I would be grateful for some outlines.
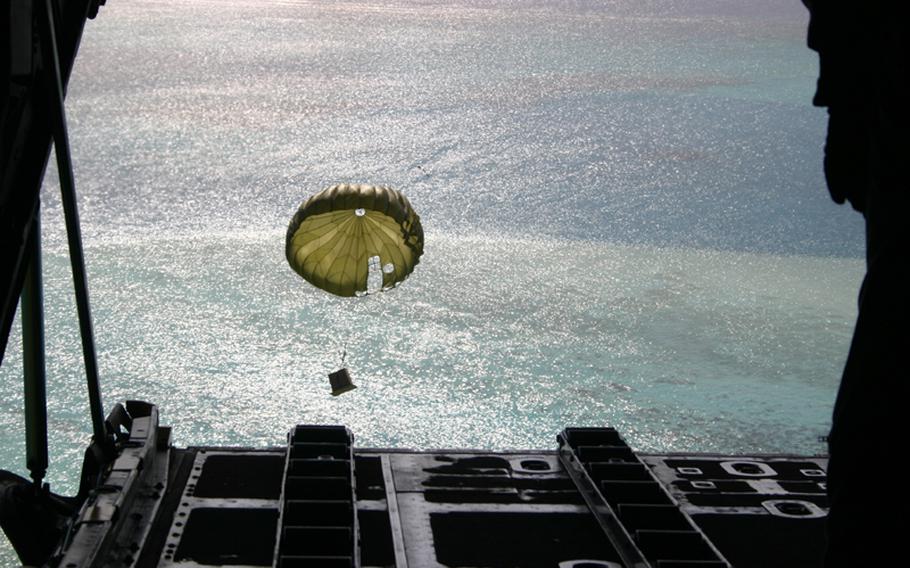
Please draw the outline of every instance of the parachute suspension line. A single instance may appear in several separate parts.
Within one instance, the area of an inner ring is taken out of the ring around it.
[[[346,346],[343,345],[340,367],[343,368],[345,367],[346,350]]]

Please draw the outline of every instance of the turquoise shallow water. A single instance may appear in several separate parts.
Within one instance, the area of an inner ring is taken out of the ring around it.
[[[67,101],[105,403],[136,397],[157,403],[178,444],[278,445],[289,427],[300,422],[346,422],[362,446],[521,448],[553,447],[556,433],[568,424],[619,427],[636,449],[645,450],[819,453],[855,316],[855,295],[862,275],[860,218],[828,201],[820,169],[825,113],[809,106],[817,63],[804,46],[805,15],[799,2],[512,2],[192,2],[141,0],[109,3],[87,27]],[[390,184],[406,192],[427,227],[426,254],[410,279],[396,290],[359,300],[332,298],[300,280],[283,261],[284,228],[301,200],[328,184],[348,181]],[[70,493],[90,428],[55,172],[49,169],[44,198],[52,487]],[[0,371],[0,467],[23,472],[21,354],[17,323]],[[343,348],[358,389],[338,398],[329,397],[326,374],[336,368]],[[0,564],[14,564],[5,540],[0,546]]]

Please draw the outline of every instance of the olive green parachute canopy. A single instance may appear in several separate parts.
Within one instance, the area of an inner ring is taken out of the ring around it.
[[[423,251],[423,231],[419,218],[404,195],[391,188],[382,186],[341,184],[329,187],[314,195],[301,205],[289,225],[286,240],[286,257],[292,268],[311,284],[339,296],[353,296],[394,287],[412,272]]]

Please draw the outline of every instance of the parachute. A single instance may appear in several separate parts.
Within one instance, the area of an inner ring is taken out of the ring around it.
[[[301,205],[289,225],[286,238],[286,257],[292,269],[314,286],[339,296],[358,296],[395,287],[410,275],[423,252],[423,231],[419,218],[407,199],[398,191],[386,186],[341,184],[331,186],[312,196]]]

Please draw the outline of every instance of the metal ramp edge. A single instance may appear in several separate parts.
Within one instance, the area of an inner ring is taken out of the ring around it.
[[[285,468],[279,505],[278,534],[276,540],[275,566],[279,568],[298,568],[317,564],[326,568],[360,568],[359,531],[356,507],[353,446],[353,434],[344,426],[316,426],[298,425],[289,432]]]

